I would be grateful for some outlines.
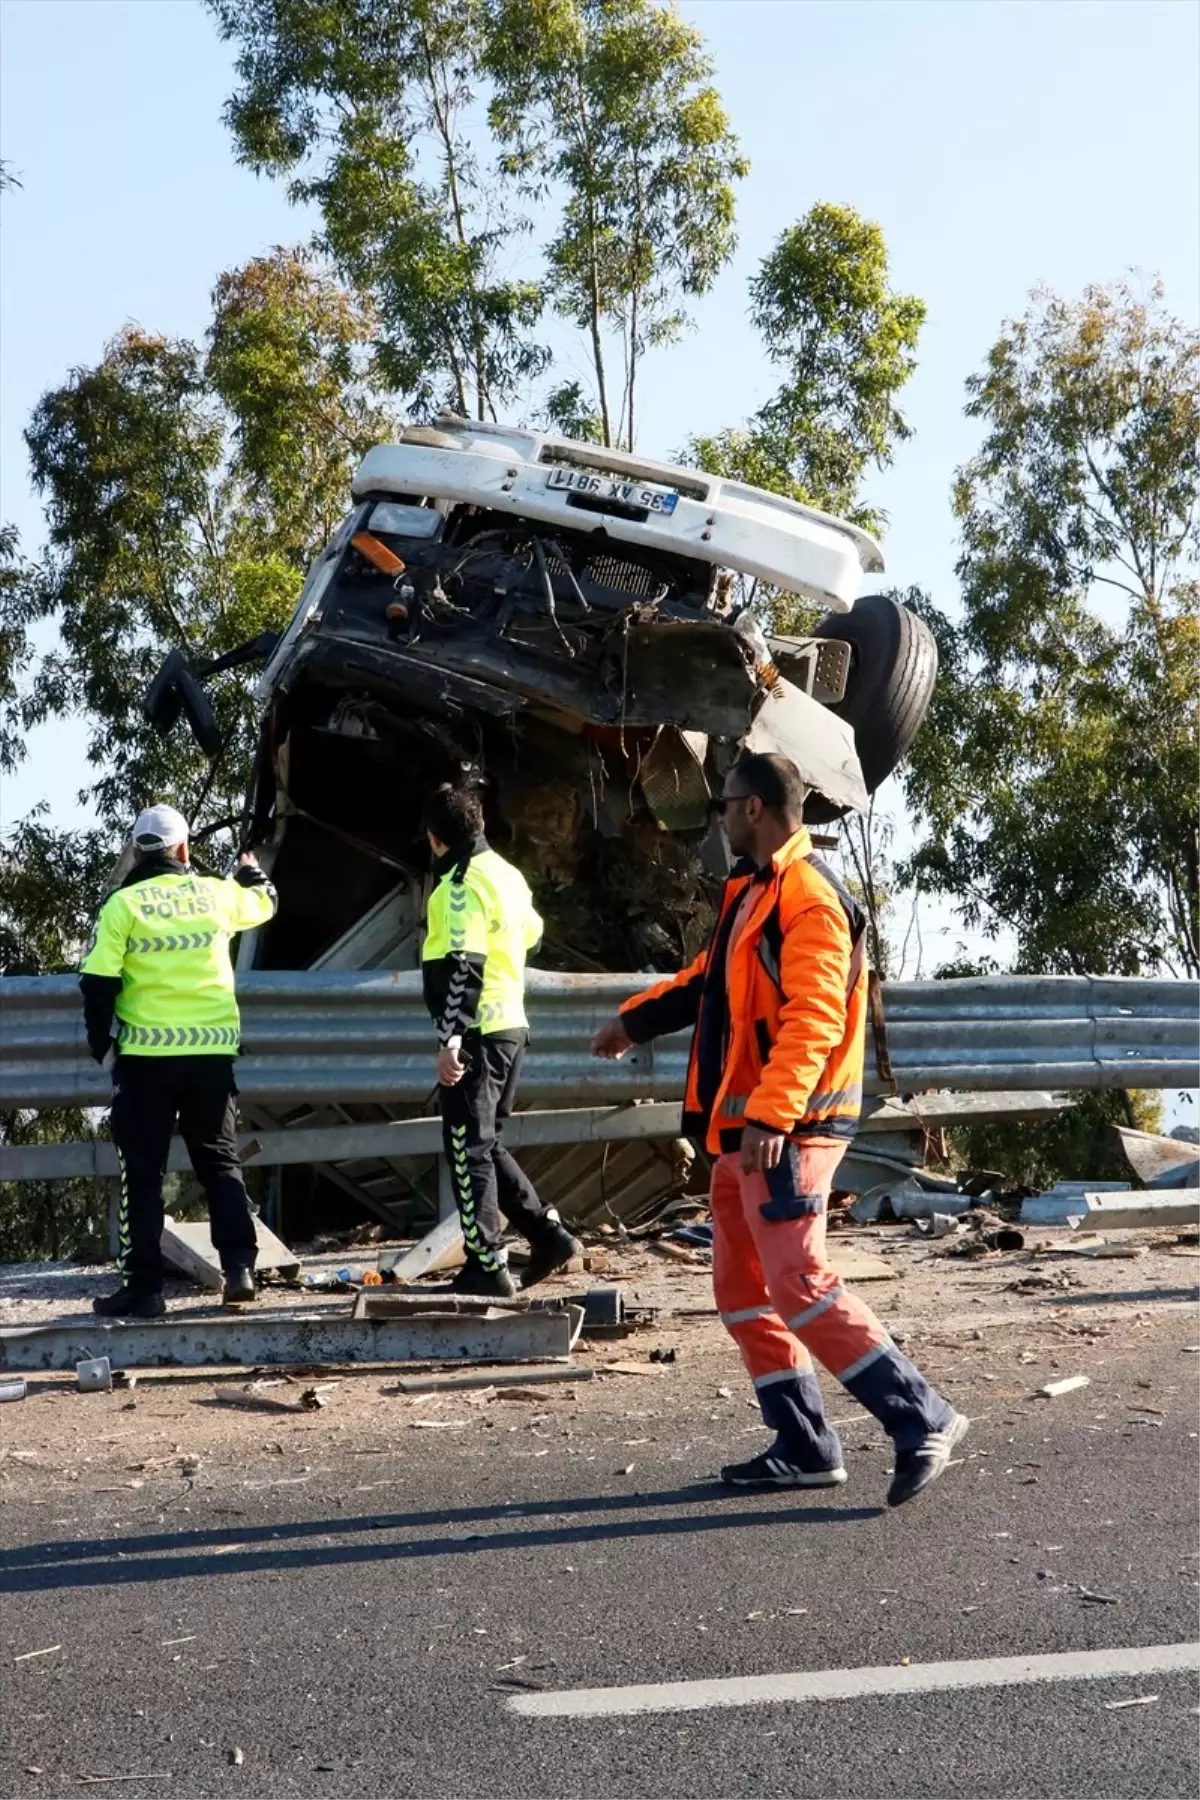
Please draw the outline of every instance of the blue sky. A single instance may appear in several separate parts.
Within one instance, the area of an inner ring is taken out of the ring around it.
[[[895,282],[929,303],[919,368],[903,399],[916,435],[871,490],[892,520],[884,547],[893,580],[919,583],[952,610],[954,542],[948,495],[954,469],[972,450],[973,428],[962,416],[963,382],[1032,287],[1044,283],[1068,295],[1134,268],[1163,275],[1174,310],[1191,318],[1197,311],[1197,9],[1186,0],[683,0],[713,50],[722,94],[753,166],[739,196],[739,252],[713,293],[696,308],[696,334],[646,366],[640,448],[669,455],[694,431],[738,422],[773,385],[746,322],[746,279],[782,228],[820,198],[849,203],[884,226]],[[74,365],[92,362],[126,319],[172,334],[202,334],[215,275],[275,243],[297,241],[307,229],[277,186],[236,167],[219,113],[232,84],[231,56],[192,0],[5,0],[0,7],[0,149],[25,185],[5,202],[0,270],[0,517],[16,521],[29,548],[40,539],[40,510],[28,487],[22,431],[35,400]],[[30,760],[3,797],[8,820],[45,798],[59,819],[75,818],[82,734],[61,727],[38,734]]]

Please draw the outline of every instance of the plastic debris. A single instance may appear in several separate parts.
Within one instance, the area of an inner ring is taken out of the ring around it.
[[[106,1357],[81,1359],[76,1365],[77,1385],[79,1391],[84,1392],[110,1391],[112,1386],[112,1373],[110,1359]]]
[[[1055,1398],[1091,1385],[1089,1376],[1077,1375],[1050,1382],[1036,1390],[1037,1397],[1048,1398]]]

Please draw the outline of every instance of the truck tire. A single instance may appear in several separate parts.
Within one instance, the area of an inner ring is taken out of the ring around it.
[[[932,698],[938,663],[936,641],[923,621],[889,595],[862,596],[848,613],[824,616],[812,635],[850,642],[853,650],[845,697],[829,709],[852,726],[867,791],[873,794],[900,762],[916,737]],[[806,821],[824,824],[846,813],[815,794],[805,808]]]

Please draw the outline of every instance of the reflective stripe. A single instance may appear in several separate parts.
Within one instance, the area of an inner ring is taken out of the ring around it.
[[[176,951],[206,948],[212,944],[217,934],[211,930],[182,934],[170,934],[159,937],[129,937],[128,950],[138,953],[150,954],[162,951]]]
[[[129,1214],[128,1172],[125,1158],[119,1146],[114,1145],[120,1170],[120,1192],[117,1223],[117,1244],[116,1267],[123,1278],[130,1277],[132,1264],[132,1249]]]
[[[843,1297],[844,1290],[839,1284],[819,1301],[799,1313],[787,1321],[788,1328],[794,1331],[812,1321],[830,1308]]]
[[[163,1026],[144,1027],[121,1020],[119,1032],[119,1045],[122,1050],[138,1044],[142,1047],[192,1049],[199,1047],[221,1047],[236,1051],[239,1041],[239,1028],[235,1026],[173,1027]]]
[[[732,1118],[738,1118],[743,1116],[748,1102],[748,1096],[742,1095],[730,1095],[725,1097],[722,1106],[723,1115]]]
[[[461,879],[451,883],[449,894],[449,946],[451,954],[462,954],[466,948],[466,927],[467,897],[466,890]]]
[[[772,1315],[776,1310],[770,1303],[719,1314],[722,1324],[728,1327]]]
[[[754,1388],[758,1390],[790,1380],[798,1378],[802,1371],[793,1366],[782,1370],[776,1371],[754,1378],[753,1383]]]
[[[455,1192],[465,1248],[485,1269],[496,1270],[502,1266],[502,1260],[481,1236],[476,1216],[474,1190],[467,1153],[467,1128],[463,1126],[450,1126],[451,1147],[450,1164],[452,1182]]]
[[[846,1369],[837,1374],[837,1379],[844,1385],[854,1379],[893,1347],[889,1341],[874,1348]]]
[[[815,1112],[853,1105],[860,1106],[862,1099],[862,1088],[860,1084],[838,1090],[816,1093],[810,1096],[805,1109],[805,1117],[811,1116]]]

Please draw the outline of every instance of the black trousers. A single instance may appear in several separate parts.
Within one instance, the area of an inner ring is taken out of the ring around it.
[[[212,1238],[223,1267],[254,1266],[256,1250],[255,1226],[240,1169],[236,1138],[236,1087],[231,1056],[191,1055],[156,1057],[123,1055],[115,1060],[110,1128],[121,1171],[118,1266],[126,1285],[141,1291],[161,1289],[163,1269],[160,1247],[163,1224],[163,1180],[172,1133],[177,1122],[194,1170],[208,1197]]]
[[[524,1030],[483,1035],[472,1031],[464,1039],[462,1055],[469,1069],[457,1086],[439,1088],[444,1148],[449,1164],[467,1255],[489,1269],[500,1267],[501,1214],[532,1243],[557,1221],[557,1214],[543,1206],[532,1184],[501,1141],[503,1125],[512,1112],[528,1034]]]

